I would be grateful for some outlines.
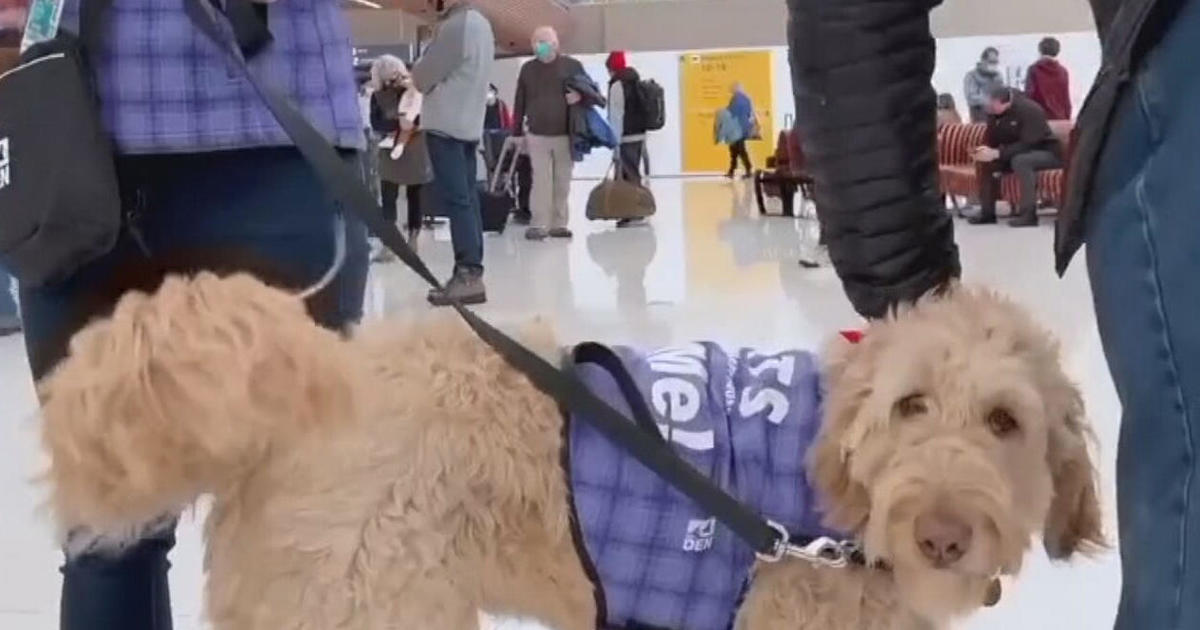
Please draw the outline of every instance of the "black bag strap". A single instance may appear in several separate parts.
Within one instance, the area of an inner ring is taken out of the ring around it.
[[[565,373],[458,303],[451,306],[478,336],[539,389],[582,416],[610,440],[624,448],[642,464],[666,480],[727,526],[757,552],[774,556],[785,542],[777,529],[716,486],[668,447],[662,439],[648,436],[643,429],[594,395],[576,378]],[[408,244],[396,226],[384,219],[381,208],[360,180],[360,175],[341,159],[332,146],[281,93],[259,81],[248,67],[239,51],[227,41],[205,0],[185,0],[186,11],[196,26],[227,55],[239,73],[248,81],[312,167],[325,188],[339,203],[343,210],[357,215],[373,234],[431,287],[441,289],[442,285]]]
[[[614,379],[633,414],[634,420],[643,431],[658,441],[666,443],[654,419],[653,415],[640,389],[619,356],[608,346],[594,342],[586,342],[577,346],[573,353],[574,364],[590,363],[601,367]]]

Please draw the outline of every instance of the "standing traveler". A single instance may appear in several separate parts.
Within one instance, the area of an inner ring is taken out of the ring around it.
[[[641,167],[647,128],[643,104],[641,104],[639,86],[641,78],[636,69],[628,65],[627,54],[622,51],[614,51],[607,57],[606,66],[610,76],[608,91],[608,120],[611,128],[618,137],[618,149],[614,158],[621,178],[634,183],[640,183],[642,179]]]
[[[736,124],[739,131],[739,137],[729,143],[730,161],[726,177],[732,179],[735,174],[737,163],[740,159],[745,171],[744,177],[748,179],[752,177],[753,171],[752,161],[749,155],[746,145],[747,140],[754,139],[758,132],[758,124],[752,101],[745,91],[740,83],[734,83],[731,87],[731,98],[727,108]]]
[[[989,96],[995,88],[1005,86],[1005,81],[1000,71],[999,52],[995,47],[987,47],[981,54],[979,62],[964,76],[964,93],[971,123],[981,123],[987,121],[987,103]]]
[[[391,55],[383,55],[373,62],[371,72],[373,89],[370,112],[371,127],[379,137],[378,162],[382,206],[385,219],[394,224],[398,217],[397,205],[401,186],[406,189],[407,214],[406,225],[411,245],[415,245],[423,219],[420,202],[421,186],[432,180],[432,168],[427,151],[425,135],[418,127],[423,97],[413,86],[410,72],[402,60]],[[395,254],[381,245],[372,259],[379,261],[393,260]]]
[[[307,303],[317,322],[338,330],[360,320],[368,265],[365,227],[351,216],[340,216],[338,207],[248,82],[231,71],[227,54],[192,24],[181,0],[117,0],[90,55],[100,116],[113,142],[124,211],[122,231],[112,249],[61,280],[38,286],[22,286],[20,303],[28,357],[35,379],[41,379],[65,356],[70,338],[90,321],[109,314],[120,297],[130,290],[153,291],[167,273],[250,272],[276,286],[297,290],[315,286],[334,264],[344,230],[345,260],[334,280]],[[261,47],[241,50],[262,82],[276,85],[345,157],[356,165],[365,146],[347,25],[341,4],[334,0],[290,0],[269,5],[271,35]],[[106,540],[85,529],[67,532],[59,624],[65,630],[172,628],[167,556],[175,543],[175,516],[169,514],[130,528],[128,540]],[[214,17],[234,33],[233,23],[264,29],[266,24],[238,21],[260,13],[244,0],[227,0],[214,6]],[[80,0],[65,0],[61,29],[78,34]]]
[[[484,281],[482,220],[477,185],[477,152],[483,130],[490,72],[495,54],[495,38],[492,27],[486,17],[467,3],[458,3],[447,9],[443,0],[429,0],[440,16],[434,38],[413,70],[414,86],[425,95],[421,119],[434,172],[434,181],[431,185],[440,208],[449,217],[455,261],[452,276],[444,290],[430,290],[428,300],[434,305],[445,306],[456,300],[466,304],[479,304],[487,301]]]
[[[1069,71],[1057,59],[1061,49],[1061,43],[1054,37],[1045,37],[1039,44],[1040,59],[1029,67],[1025,86],[1027,95],[1044,109],[1049,120],[1071,120],[1072,108],[1069,88],[1070,84]]]
[[[586,72],[581,63],[572,57],[560,54],[558,34],[552,27],[540,27],[533,33],[532,42],[535,58],[525,63],[519,73],[514,106],[514,133],[519,136],[527,131],[527,151],[530,158],[533,178],[531,202],[532,220],[525,236],[531,240],[543,240],[548,236],[556,238],[570,238],[572,234],[569,228],[569,197],[574,165],[568,125],[568,107],[581,101],[581,95],[567,89],[567,80]]]

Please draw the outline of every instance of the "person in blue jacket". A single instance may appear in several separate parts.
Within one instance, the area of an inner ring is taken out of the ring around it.
[[[731,87],[731,98],[727,109],[737,123],[737,127],[740,131],[740,137],[729,144],[730,162],[726,177],[733,179],[739,158],[745,170],[745,178],[751,178],[753,169],[752,162],[746,147],[746,141],[754,137],[757,127],[756,118],[752,101],[746,93],[740,83],[734,83]]]

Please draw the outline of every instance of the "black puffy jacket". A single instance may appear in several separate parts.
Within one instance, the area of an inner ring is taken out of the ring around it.
[[[929,11],[939,0],[789,0],[791,15],[789,26],[790,53],[796,101],[796,116],[815,187],[815,200],[830,257],[856,310],[869,317],[880,317],[896,302],[911,301],[957,276],[960,270],[952,223],[939,194],[936,148],[936,96],[930,82],[935,60],[935,45],[929,29]]]
[[[941,0],[790,0],[789,40],[797,116],[815,185],[817,209],[832,261],[856,310],[869,317],[880,317],[896,304],[913,300],[937,288],[961,272],[950,219],[943,207],[937,187],[935,94],[930,84],[935,61],[935,44],[930,33],[928,13]],[[1102,72],[1079,118],[1068,201],[1060,213],[1056,245],[1060,273],[1082,241],[1084,215],[1094,167],[1116,102],[1140,58],[1165,30],[1183,0],[1091,0],[1103,46]]]

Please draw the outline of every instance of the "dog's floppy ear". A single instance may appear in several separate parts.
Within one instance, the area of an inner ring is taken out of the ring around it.
[[[1094,550],[1106,546],[1096,480],[1096,472],[1089,454],[1090,433],[1085,421],[1083,401],[1080,392],[1060,374],[1061,382],[1052,385],[1047,407],[1051,414],[1048,445],[1048,462],[1051,473],[1054,493],[1043,536],[1045,549],[1052,559],[1065,559],[1077,552]]]
[[[846,438],[870,391],[870,372],[864,355],[869,352],[865,345],[844,335],[839,335],[827,346],[822,362],[825,391],[824,417],[816,442],[810,450],[808,469],[825,511],[827,525],[848,531],[856,531],[864,525],[869,515],[870,499],[866,488],[852,478]]]
[[[52,489],[52,503],[61,527],[85,526],[100,532],[126,528],[187,504],[237,478],[272,445],[320,424],[355,418],[354,363],[339,337],[312,324],[300,300],[243,275],[222,279],[204,273],[194,279],[168,278],[154,296],[132,293],[122,299],[111,318],[89,326],[72,339],[69,355],[40,386],[43,402],[42,439],[51,461],[47,477]]]

